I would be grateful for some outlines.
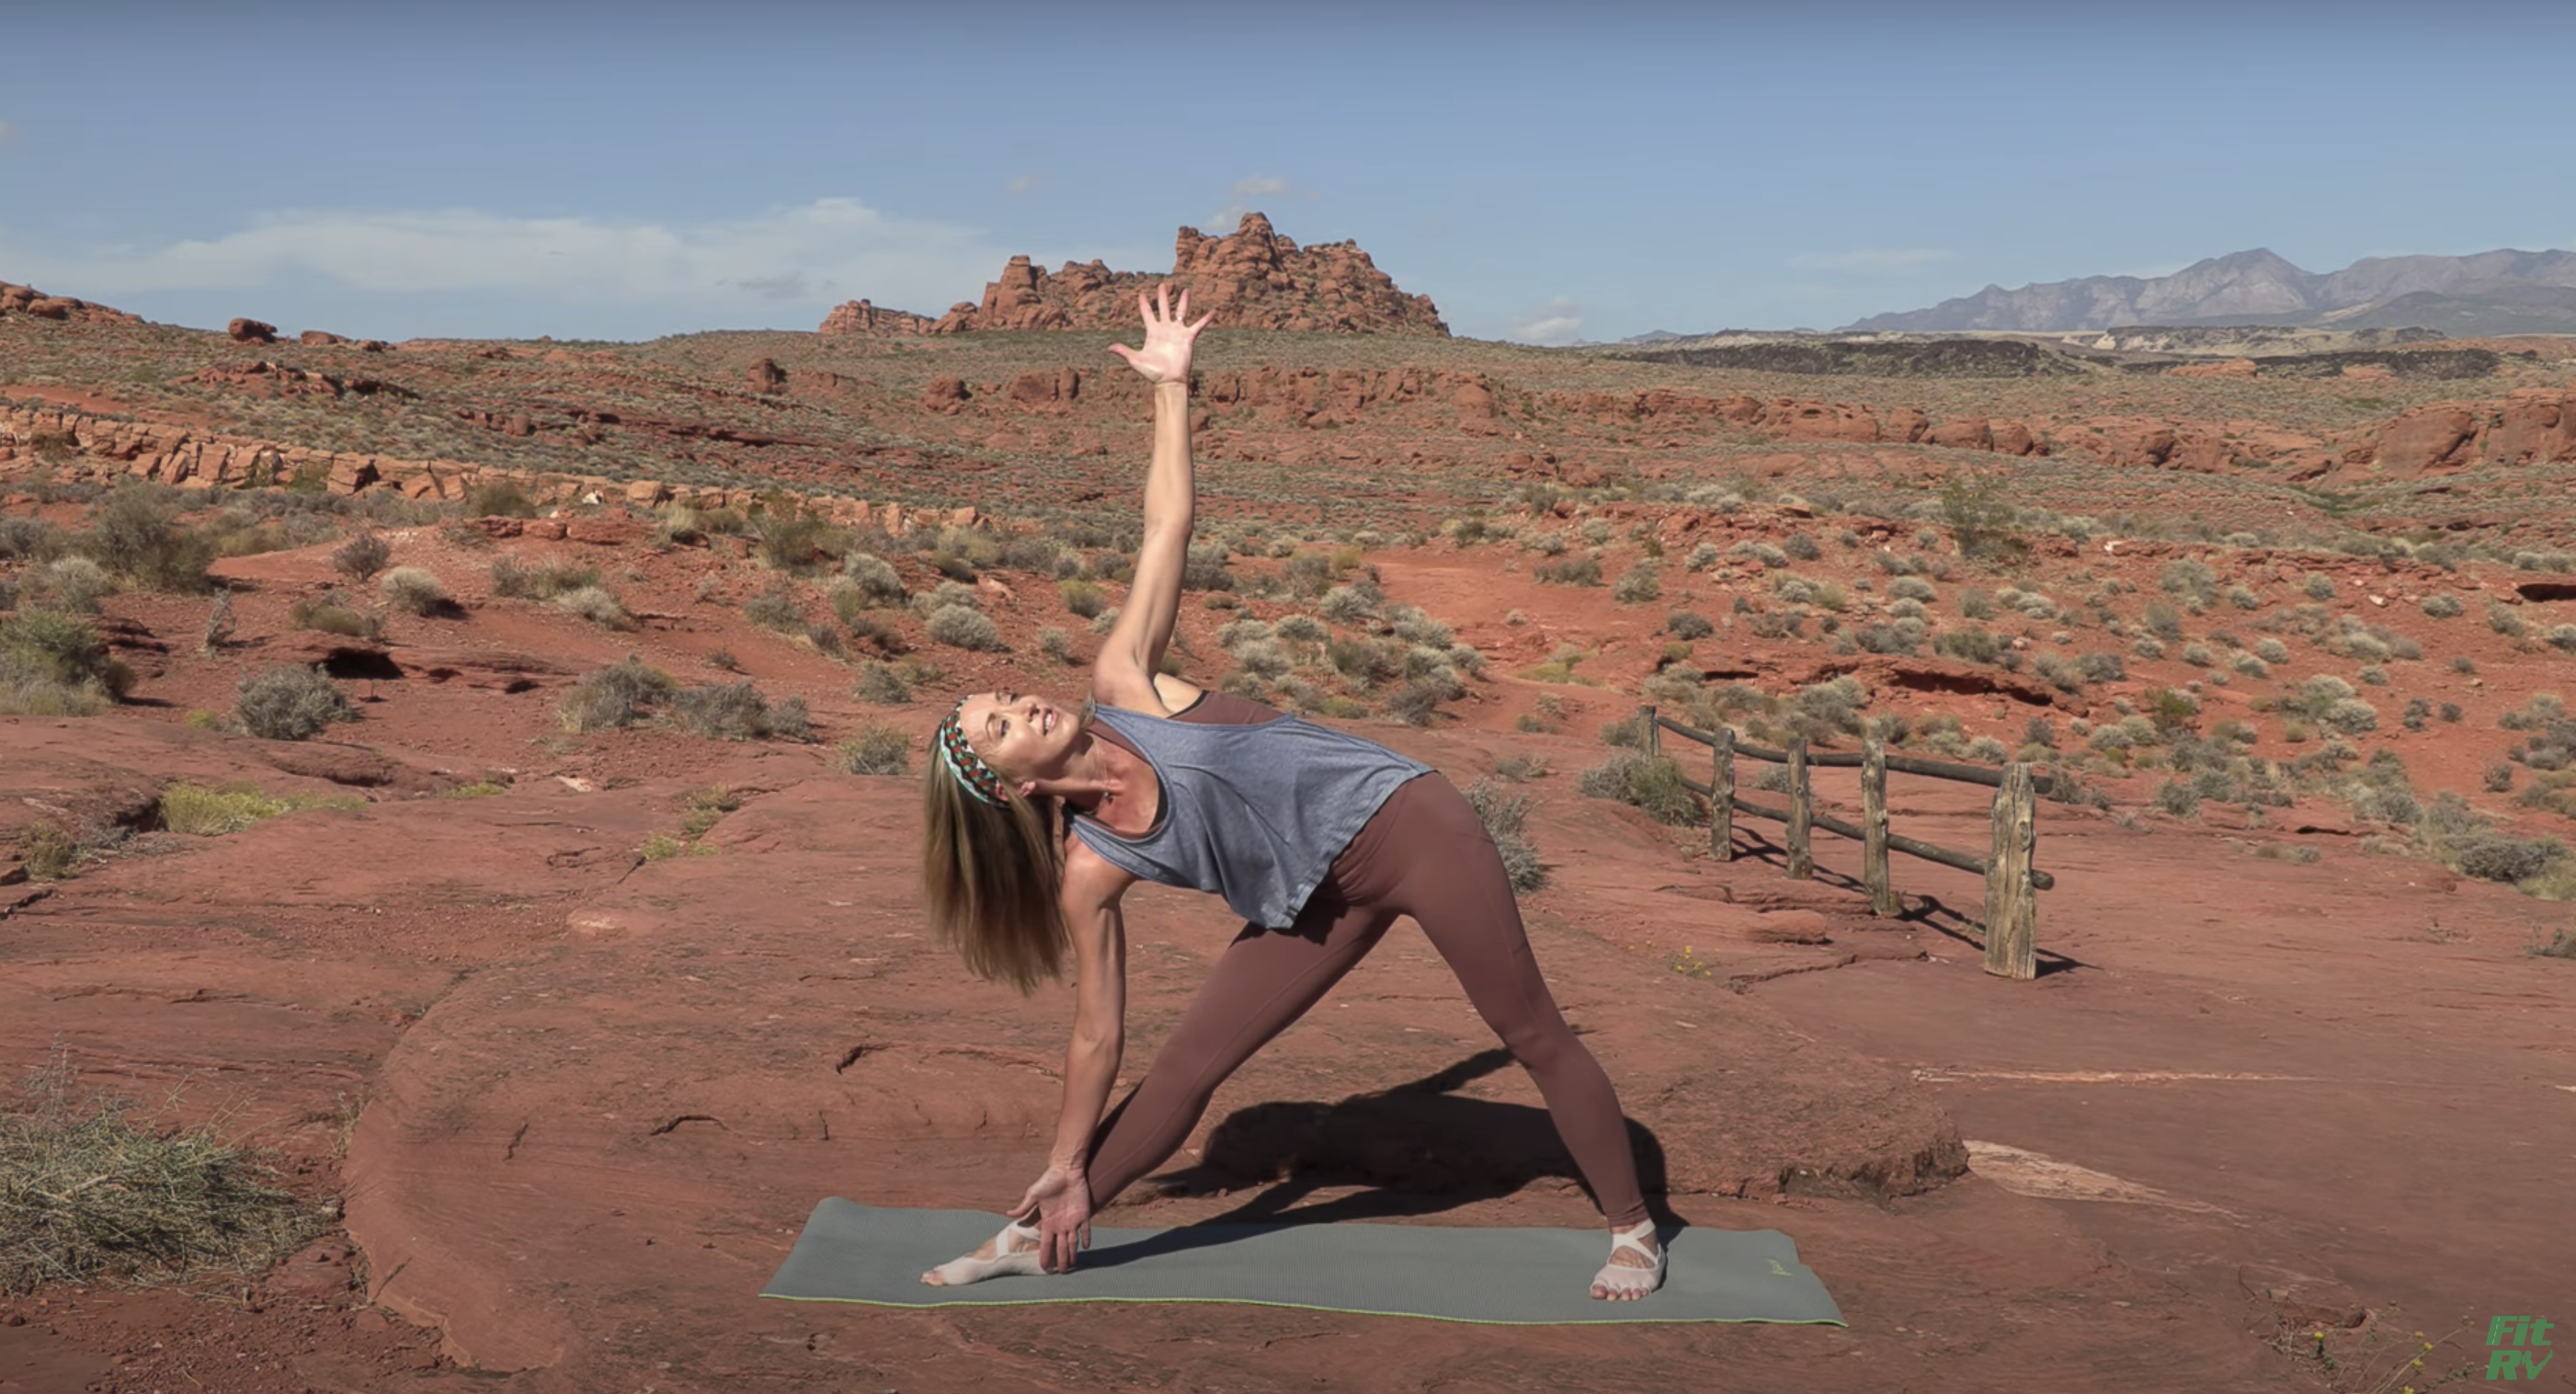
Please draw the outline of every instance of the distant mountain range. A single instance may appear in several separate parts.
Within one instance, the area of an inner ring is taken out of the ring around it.
[[[2162,277],[2095,276],[2006,290],[1998,285],[1921,310],[1877,315],[1844,327],[1848,331],[1949,332],[1973,330],[2055,332],[2143,325],[2242,324],[2352,329],[2421,326],[2456,335],[2576,332],[2576,252],[2499,250],[2471,255],[2368,258],[2326,275],[2305,271],[2265,248],[2209,259]]]

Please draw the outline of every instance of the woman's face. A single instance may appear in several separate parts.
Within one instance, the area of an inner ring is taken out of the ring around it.
[[[1078,715],[1042,697],[1010,691],[971,694],[960,706],[960,722],[969,747],[1024,797],[1031,781],[1060,773],[1080,734]]]

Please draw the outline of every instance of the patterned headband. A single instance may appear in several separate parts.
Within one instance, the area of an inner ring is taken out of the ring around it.
[[[968,746],[962,727],[962,700],[938,728],[938,748],[944,765],[957,782],[976,798],[990,806],[1001,807],[1008,803],[1009,797],[997,772]]]

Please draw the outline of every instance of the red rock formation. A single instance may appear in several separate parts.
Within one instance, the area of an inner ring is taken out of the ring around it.
[[[15,313],[60,322],[140,324],[140,318],[131,314],[71,297],[51,296],[28,286],[0,282],[0,315]]]
[[[1214,311],[1221,327],[1313,331],[1414,333],[1446,336],[1448,331],[1428,296],[1406,294],[1353,242],[1304,247],[1276,233],[1262,213],[1248,213],[1234,234],[1210,238],[1187,226],[1178,231],[1173,269],[1169,273],[1113,272],[1103,262],[1067,263],[1053,274],[1015,255],[978,302],[961,302],[929,328],[938,334],[988,330],[1126,330],[1136,324],[1136,297],[1168,279],[1191,291],[1194,315]],[[898,328],[870,328],[894,314],[855,301],[836,309],[821,327],[825,333],[920,332],[909,315]]]
[[[746,373],[746,385],[755,393],[769,394],[784,391],[788,383],[788,375],[773,360],[764,357],[751,364]]]
[[[846,302],[834,308],[819,326],[819,333],[835,335],[916,335],[930,332],[935,323],[931,318],[904,311],[875,307],[869,300],[859,299]]]
[[[228,323],[226,332],[234,341],[246,343],[276,343],[277,330],[275,326],[245,317],[236,317]]]
[[[2338,471],[2366,471],[2387,477],[2408,478],[2476,463],[2517,464],[2576,461],[2576,389],[2528,388],[2512,391],[2504,401],[2438,403],[2419,407],[2358,436],[2343,450]]]

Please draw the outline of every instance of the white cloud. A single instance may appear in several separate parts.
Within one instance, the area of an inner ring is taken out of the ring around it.
[[[887,215],[849,198],[832,198],[735,219],[689,224],[613,221],[582,217],[532,218],[472,209],[389,211],[301,210],[264,214],[246,228],[216,237],[143,246],[91,246],[53,254],[0,233],[0,261],[34,282],[109,301],[120,295],[271,288],[407,295],[495,292],[558,305],[712,308],[829,294],[869,297],[881,304],[936,309],[983,283],[1006,256],[977,229]]]
[[[1834,253],[1802,253],[1789,258],[1789,264],[1797,267],[1847,273],[1876,273],[1906,271],[1947,259],[1954,254],[1946,250],[1873,248]]]
[[[1007,183],[1006,188],[1009,193],[1020,194],[1031,192],[1045,182],[1049,176],[1043,171],[1028,171],[1012,179]]]
[[[1584,312],[1577,303],[1565,297],[1555,297],[1514,323],[1505,337],[1530,344],[1554,346],[1577,342],[1584,325]]]

